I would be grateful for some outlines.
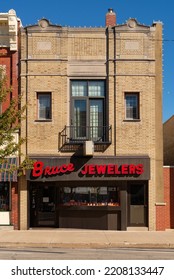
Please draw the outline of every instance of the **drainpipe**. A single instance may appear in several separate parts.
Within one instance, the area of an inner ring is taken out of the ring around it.
[[[116,129],[117,127],[116,122],[117,118],[116,117],[116,32],[115,27],[113,27],[114,33],[114,154],[116,157]]]
[[[110,125],[109,124],[109,31],[107,26],[106,33],[106,89],[107,95],[106,110],[107,114],[106,115],[107,119],[106,120],[106,124]],[[111,136],[112,138],[112,133]]]
[[[114,136],[113,134],[114,142],[114,156],[116,156],[116,33],[115,29],[116,23],[116,14],[112,8],[110,8],[107,13],[106,15],[106,19],[105,19],[107,30],[106,28],[107,43],[107,47],[106,45],[107,51],[107,63],[106,67],[107,75],[107,91],[109,96],[109,80],[110,74],[109,65],[111,62],[114,63],[114,74],[113,72],[114,86],[114,125],[113,124],[114,131]],[[114,43],[113,41],[114,47],[114,54],[112,58],[110,60],[109,45],[109,28],[113,31],[114,39]]]
[[[28,154],[28,110],[27,106],[28,102],[28,32],[26,28],[26,101],[25,99],[26,105],[26,157]]]

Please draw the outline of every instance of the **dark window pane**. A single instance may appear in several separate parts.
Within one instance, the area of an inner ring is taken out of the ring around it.
[[[71,117],[71,138],[84,138],[89,139],[95,141],[103,140],[104,130],[104,113],[105,91],[105,82],[100,80],[96,81],[87,80],[85,81],[72,81],[71,84],[72,104],[73,104],[72,108]]]
[[[81,137],[86,137],[86,101],[84,100],[75,100],[74,103],[74,118],[75,134],[74,136],[78,138]]]
[[[89,96],[98,97],[104,97],[104,82],[102,81],[90,81],[89,84],[88,88]]]
[[[8,211],[10,210],[9,203],[9,193],[10,195],[9,188],[9,183],[0,183],[0,211]]]
[[[138,94],[127,94],[125,95],[126,109],[126,119],[138,119],[139,117],[139,110],[138,105],[139,107],[138,100]]]
[[[46,94],[48,93],[42,94],[39,93],[38,96],[38,109],[39,119],[51,119],[51,94]]]
[[[99,138],[102,138],[103,134],[103,100],[100,100],[90,99],[90,123],[91,137],[96,140]]]
[[[144,205],[144,185],[131,185],[131,205]]]
[[[81,81],[73,81],[72,84],[72,96],[87,96],[87,82]]]

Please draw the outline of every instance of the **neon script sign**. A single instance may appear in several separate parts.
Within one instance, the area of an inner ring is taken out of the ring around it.
[[[140,175],[144,173],[144,168],[143,164],[136,164],[138,165],[130,164],[124,164],[120,165],[114,164],[85,164],[80,170],[80,175],[88,175],[92,176],[93,175],[98,176],[105,175],[109,176],[120,175],[130,175],[136,176]],[[45,166],[44,168],[44,164],[42,161],[38,161],[34,163],[34,164],[32,172],[32,176],[35,178],[42,177],[47,177],[66,174],[69,174],[75,171],[75,167],[73,163],[64,164],[60,165],[52,166]]]

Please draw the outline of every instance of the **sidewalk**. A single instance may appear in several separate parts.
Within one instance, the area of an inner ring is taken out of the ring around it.
[[[22,229],[21,231],[2,229],[4,230],[0,230],[0,248],[7,247],[42,247],[77,248],[99,248],[130,247],[153,248],[174,248],[174,230],[164,231],[159,232],[151,231],[119,231],[87,230],[65,229],[35,229],[23,231]]]

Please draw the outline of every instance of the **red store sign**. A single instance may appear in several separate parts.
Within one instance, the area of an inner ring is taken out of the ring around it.
[[[85,164],[80,170],[79,172],[81,176],[84,175],[88,175],[93,176],[91,175],[99,176],[104,175],[111,176],[118,175],[138,176],[144,173],[144,168],[143,164],[124,164],[120,165],[114,164]],[[64,164],[60,165],[52,166],[45,166],[44,168],[44,163],[41,161],[37,161],[36,163],[35,161],[32,171],[32,177],[37,178],[41,176],[42,177],[49,177],[58,175],[69,174],[75,171],[75,167],[73,163]]]

